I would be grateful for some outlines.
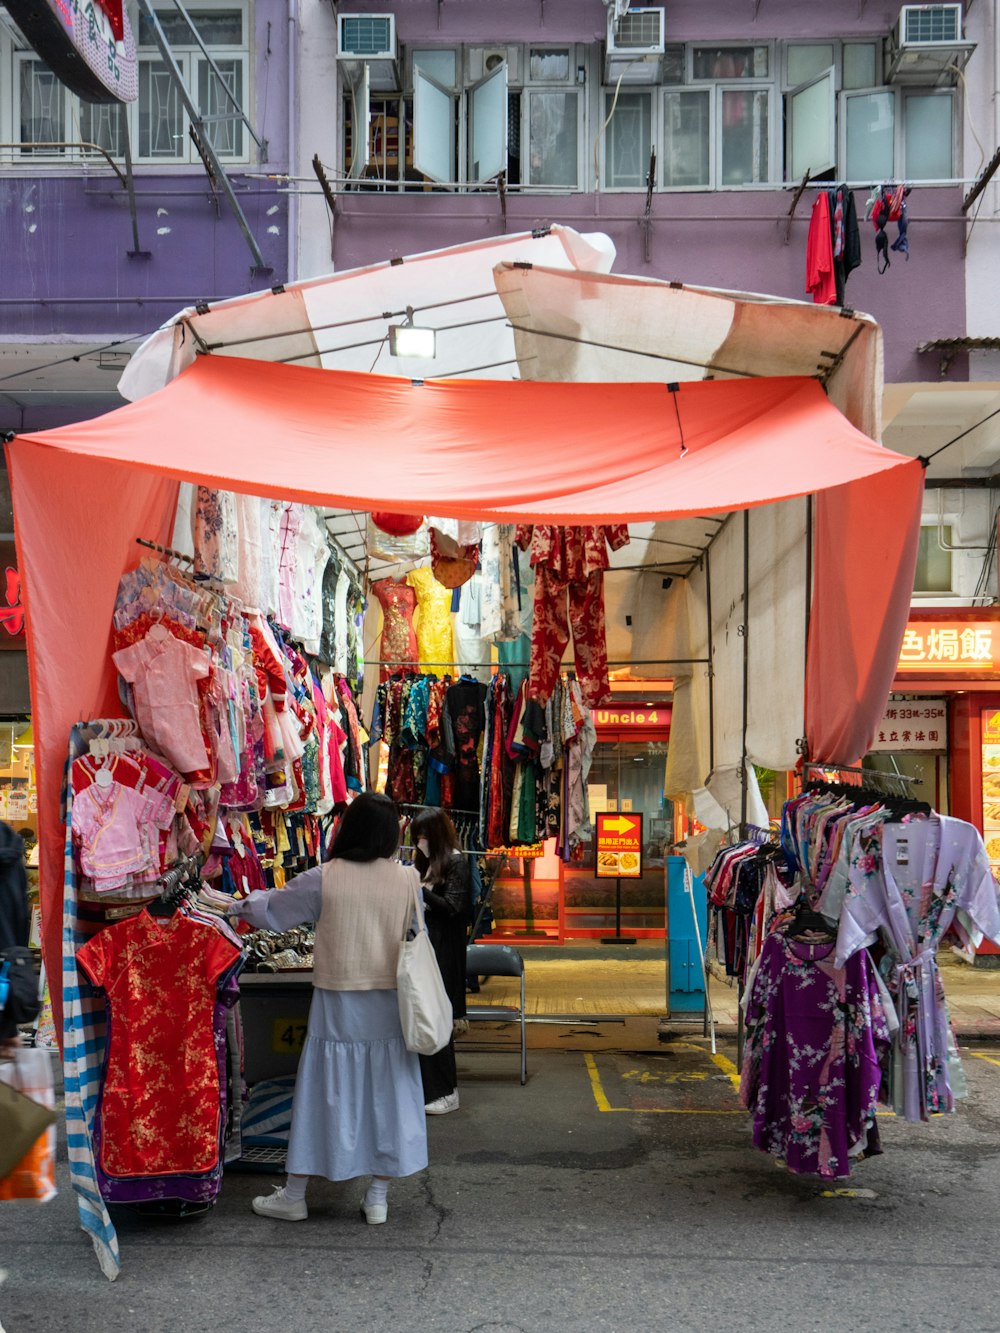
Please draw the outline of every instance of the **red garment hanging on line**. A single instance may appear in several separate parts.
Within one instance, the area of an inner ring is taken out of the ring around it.
[[[829,200],[826,190],[820,190],[813,204],[806,248],[806,291],[812,293],[814,304],[837,305],[837,300]]]

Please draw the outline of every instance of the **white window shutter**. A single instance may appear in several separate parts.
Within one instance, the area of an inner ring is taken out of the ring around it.
[[[836,168],[836,108],[835,69],[831,67],[821,74],[793,89],[787,96],[787,117],[788,135],[787,158],[787,177],[791,180],[801,180],[808,170],[811,178]]]
[[[454,176],[454,139],[455,127],[453,95],[417,68],[413,70],[414,105],[413,150],[413,162],[415,169],[431,180],[450,183]]]
[[[508,143],[507,64],[505,60],[485,78],[471,89],[469,96],[468,177],[469,181],[488,181],[507,170]]]
[[[371,122],[370,83],[370,67],[367,61],[362,63],[360,72],[351,84],[352,120],[352,156],[350,176],[358,179],[364,175],[370,160]]]

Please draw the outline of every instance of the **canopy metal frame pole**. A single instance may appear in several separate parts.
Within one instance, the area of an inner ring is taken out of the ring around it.
[[[265,262],[263,255],[225,169],[215,150],[210,134],[206,130],[204,119],[189,92],[152,0],[139,0],[140,8],[150,22],[155,42],[179,98],[186,110],[197,136],[199,150],[208,161],[224,192],[253,258],[255,271],[267,275],[273,271]]]

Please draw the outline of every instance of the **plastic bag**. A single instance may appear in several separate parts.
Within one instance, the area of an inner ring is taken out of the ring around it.
[[[49,1201],[56,1196],[55,1174],[56,1134],[54,1123],[44,1132],[12,1170],[0,1180],[0,1201],[20,1200]],[[14,1060],[0,1064],[0,1080],[16,1087],[20,1092],[53,1111],[55,1107],[51,1053],[45,1050],[16,1048]]]

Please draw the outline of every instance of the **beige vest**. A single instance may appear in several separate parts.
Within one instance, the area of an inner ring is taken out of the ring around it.
[[[396,969],[400,945],[413,912],[414,890],[420,888],[417,870],[383,858],[366,864],[335,860],[323,864],[321,913],[315,931],[313,986],[324,989],[354,991],[396,988]]]

